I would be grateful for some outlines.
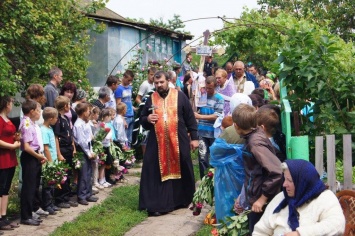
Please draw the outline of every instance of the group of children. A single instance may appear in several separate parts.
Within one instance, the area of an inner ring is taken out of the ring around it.
[[[241,193],[235,201],[235,212],[240,213],[247,209],[252,211],[248,214],[249,224],[249,232],[253,232],[254,225],[258,222],[262,215],[267,203],[271,201],[273,197],[281,191],[282,172],[281,167],[281,162],[285,161],[286,157],[285,143],[284,136],[281,131],[279,115],[280,110],[277,105],[265,105],[257,109],[249,104],[241,103],[235,107],[231,116],[226,116],[222,121],[222,127],[223,131],[220,137],[228,143],[237,144],[244,144],[243,149],[243,165],[245,177],[242,189],[240,189]]]
[[[19,131],[21,135],[21,149],[22,187],[20,196],[21,216],[21,223],[28,225],[39,225],[42,220],[37,217],[33,217],[34,203],[38,195],[42,172],[42,165],[48,162],[55,164],[59,161],[63,161],[71,167],[67,172],[67,179],[61,183],[61,187],[57,189],[50,185],[43,183],[41,205],[42,209],[49,214],[54,214],[61,208],[68,208],[79,204],[86,205],[90,202],[95,202],[99,199],[94,195],[97,190],[109,187],[116,182],[114,178],[109,180],[112,168],[119,168],[110,152],[110,145],[118,145],[123,151],[127,150],[127,138],[125,132],[124,116],[126,111],[126,105],[122,103],[117,104],[117,110],[110,108],[99,109],[88,102],[81,102],[76,105],[75,110],[78,117],[73,125],[65,114],[71,109],[70,99],[64,96],[58,96],[55,101],[55,107],[45,107],[41,115],[41,106],[38,102],[29,99],[22,103],[22,110],[24,115],[20,122]],[[92,142],[100,127],[108,128],[109,132],[103,140],[99,140],[102,144],[106,159],[99,164],[98,153],[94,153]],[[74,167],[73,158],[75,153],[82,153],[79,170]],[[43,125],[40,127],[35,123],[43,116]],[[73,187],[76,183],[76,193]]]

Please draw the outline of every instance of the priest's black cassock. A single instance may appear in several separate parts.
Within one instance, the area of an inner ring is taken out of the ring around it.
[[[139,206],[139,210],[146,210],[149,212],[169,212],[182,207],[186,207],[191,203],[195,189],[195,185],[193,167],[190,152],[190,140],[198,140],[197,131],[197,125],[193,110],[186,95],[179,91],[177,96],[178,136],[180,158],[181,178],[177,179],[170,179],[162,181],[159,164],[157,136],[153,124],[147,121],[148,115],[152,113],[152,97],[148,98],[141,114],[140,121],[144,129],[150,130],[146,146],[146,151],[143,160],[143,164],[140,183]]]

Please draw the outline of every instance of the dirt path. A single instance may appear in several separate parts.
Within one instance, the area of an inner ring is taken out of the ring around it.
[[[20,225],[20,227],[14,230],[10,231],[1,231],[4,232],[4,236],[20,236],[37,235],[35,236],[44,235],[48,235],[54,231],[55,229],[59,227],[66,222],[70,222],[74,220],[77,216],[86,211],[92,207],[99,204],[109,196],[113,188],[107,188],[100,191],[97,195],[94,195],[99,197],[98,202],[94,203],[90,202],[88,206],[79,205],[78,207],[72,207],[68,209],[63,209],[55,215],[51,215],[44,218],[42,223],[38,226],[34,226]],[[127,183],[121,183],[117,184],[114,188],[122,186],[131,185],[139,183],[139,177],[132,175],[127,175]],[[133,173],[139,170],[131,169],[130,172]]]

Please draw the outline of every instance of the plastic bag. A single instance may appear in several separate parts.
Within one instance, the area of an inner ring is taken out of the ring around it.
[[[244,145],[238,144],[228,144],[225,140],[221,138],[217,138],[213,144],[210,148],[210,164],[215,168],[214,183],[215,207],[217,222],[220,220],[224,220],[224,217],[236,215],[232,211],[234,204],[235,199],[238,197],[241,191],[244,181],[245,173],[244,175],[243,159],[242,154]]]

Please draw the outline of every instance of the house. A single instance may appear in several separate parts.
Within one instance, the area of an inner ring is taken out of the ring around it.
[[[186,44],[186,40],[191,40],[193,36],[176,32],[166,29],[161,28],[144,23],[133,22],[126,19],[118,14],[107,8],[103,8],[94,14],[90,14],[87,16],[98,22],[106,24],[106,30],[101,34],[92,32],[91,36],[95,41],[88,57],[92,64],[88,70],[88,77],[93,87],[100,87],[104,85],[107,77],[110,73],[115,74],[118,70],[123,71],[126,63],[131,60],[135,53],[134,49],[137,42],[140,48],[146,49],[148,43],[151,47],[151,52],[147,53],[142,60],[142,64],[147,64],[148,60],[161,60],[172,57],[171,62],[175,62],[181,63],[185,57],[184,53],[182,49]]]

